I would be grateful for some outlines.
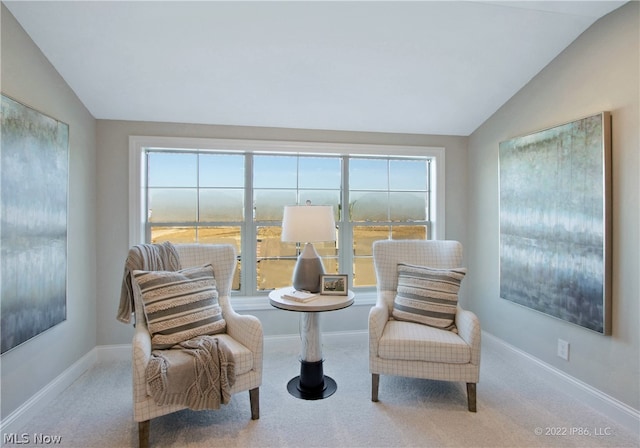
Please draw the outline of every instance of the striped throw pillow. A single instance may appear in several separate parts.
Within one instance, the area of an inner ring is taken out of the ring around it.
[[[397,320],[409,321],[427,325],[438,328],[457,332],[455,325],[455,317],[457,306],[459,288],[466,273],[466,268],[446,269],[435,269],[427,267],[404,264],[398,264],[398,286],[393,306],[392,315]]]
[[[179,271],[133,271],[134,289],[141,297],[147,322],[148,329],[152,337],[151,341],[153,349],[159,349],[168,348],[174,345],[201,335],[209,335],[224,332],[226,328],[226,323],[223,317],[218,301],[218,294],[212,266],[209,264],[204,266],[184,269]]]

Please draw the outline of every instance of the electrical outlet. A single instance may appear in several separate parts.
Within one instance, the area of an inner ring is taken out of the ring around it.
[[[570,345],[567,341],[560,339],[558,339],[557,350],[557,356],[568,361],[569,359],[569,349]]]

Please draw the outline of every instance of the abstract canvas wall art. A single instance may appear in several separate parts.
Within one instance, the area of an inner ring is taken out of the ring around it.
[[[2,216],[0,226],[1,256],[1,353],[6,352],[65,320],[66,315],[67,249],[67,219],[69,131],[68,125],[41,113],[3,95],[1,107],[0,191]]]
[[[549,315],[603,334],[611,334],[611,178],[611,117],[607,111],[532,134],[501,142],[499,147],[500,183],[500,297]]]

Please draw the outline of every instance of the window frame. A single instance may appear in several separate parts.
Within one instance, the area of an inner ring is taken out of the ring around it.
[[[129,247],[145,242],[146,196],[146,167],[143,163],[146,149],[155,149],[179,151],[216,150],[229,153],[280,154],[391,157],[391,158],[414,157],[422,157],[431,158],[434,169],[430,181],[430,190],[435,192],[430,203],[430,214],[433,218],[432,223],[432,239],[445,239],[445,151],[443,147],[393,145],[307,142],[303,141],[254,140],[205,138],[137,136],[129,136]],[[348,247],[348,241],[339,241],[341,247]],[[239,298],[252,296],[234,295],[234,299]],[[344,239],[342,235],[349,232],[340,232],[340,236]],[[243,246],[243,253],[247,254]],[[246,177],[252,177],[246,173]],[[340,194],[345,195],[344,190]]]

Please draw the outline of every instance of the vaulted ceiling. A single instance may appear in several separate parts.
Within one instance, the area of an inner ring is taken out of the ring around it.
[[[621,6],[625,1],[352,1],[286,2],[208,1],[6,1],[6,6],[96,119],[104,119],[430,134],[469,135],[601,16]]]

